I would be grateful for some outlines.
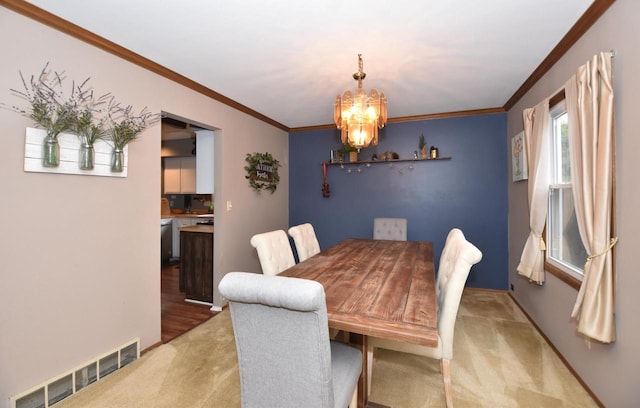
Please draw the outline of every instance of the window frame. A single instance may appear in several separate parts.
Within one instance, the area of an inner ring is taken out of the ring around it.
[[[576,271],[560,263],[549,257],[549,250],[545,251],[544,269],[578,291],[580,287],[584,276],[582,272]],[[563,90],[550,99],[550,104],[549,117],[550,121],[549,125],[553,133],[553,119],[560,115],[555,115],[560,108],[562,112],[566,112],[566,106],[562,106],[565,102],[565,95]],[[544,237],[545,243],[549,242],[547,225],[549,221],[550,205],[550,193],[547,202],[547,218],[542,236]],[[554,183],[549,184],[549,192],[553,186],[558,187],[562,185]],[[552,142],[556,141],[552,133]],[[549,154],[554,154],[551,150]]]

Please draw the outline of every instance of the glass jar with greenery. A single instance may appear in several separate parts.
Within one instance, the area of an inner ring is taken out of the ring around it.
[[[82,170],[90,170],[94,169],[95,155],[94,143],[104,138],[106,134],[104,118],[98,119],[95,117],[100,111],[100,106],[105,104],[109,95],[107,94],[95,99],[92,90],[83,90],[84,83],[77,87],[76,97],[77,105],[74,116],[73,131],[78,137],[80,142],[78,166]]]
[[[160,115],[149,112],[145,106],[137,116],[133,112],[133,107],[130,105],[123,107],[112,98],[108,109],[106,134],[113,147],[111,167],[112,172],[122,172],[124,169],[124,147],[130,142],[135,140],[142,131],[147,127],[160,120]]]
[[[37,127],[43,128],[47,133],[43,141],[43,167],[58,167],[60,160],[60,153],[58,139],[59,134],[72,130],[75,113],[75,107],[72,100],[64,98],[62,90],[62,84],[65,77],[64,72],[57,72],[50,69],[48,62],[37,77],[32,75],[28,81],[24,77],[21,71],[20,75],[24,90],[10,89],[15,95],[24,99],[30,104],[26,110],[15,106],[10,107],[15,111],[28,117],[34,121]]]

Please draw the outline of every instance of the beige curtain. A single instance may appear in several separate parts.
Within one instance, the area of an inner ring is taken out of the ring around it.
[[[611,64],[611,52],[605,52],[595,56],[586,64],[580,67],[577,72],[565,85],[565,92],[568,112],[570,157],[574,200],[581,239],[589,255],[584,266],[584,278],[571,316],[578,320],[578,331],[589,338],[606,343],[615,341],[614,306],[614,284],[612,266],[612,249],[618,239],[611,237],[612,185],[614,152],[613,111],[613,94]]]
[[[545,225],[547,214],[548,189],[550,182],[550,162],[549,151],[550,147],[549,132],[549,99],[547,98],[533,108],[523,110],[524,130],[524,137],[527,150],[527,157],[529,169],[528,194],[530,217],[530,232],[524,247],[517,270],[519,274],[527,277],[530,281],[541,285],[544,281],[544,257],[545,246],[542,234]]]

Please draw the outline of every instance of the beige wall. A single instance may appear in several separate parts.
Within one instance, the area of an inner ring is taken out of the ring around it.
[[[28,119],[5,109],[0,109],[2,129],[0,156],[0,260],[0,407],[8,406],[9,397],[139,336],[143,349],[160,341],[160,241],[159,237],[160,155],[160,125],[148,129],[129,148],[128,178],[94,177],[23,172],[25,127],[33,125]],[[215,195],[217,213],[214,257],[216,286],[224,272],[233,270],[260,271],[257,258],[248,242],[252,234],[270,229],[288,227],[288,137],[287,133],[40,24],[0,7],[0,56],[0,102],[21,103],[7,90],[21,87],[18,70],[27,74],[38,73],[48,60],[53,68],[66,71],[69,78],[81,80],[89,77],[97,92],[112,92],[118,99],[139,109],[147,105],[152,112],[165,111],[216,128]],[[244,179],[245,153],[271,152],[282,163],[280,184],[275,194],[256,195]],[[223,211],[227,199],[233,202],[232,212]],[[216,293],[215,304],[222,305]]]
[[[640,193],[638,186],[638,164],[637,155],[640,150],[640,139],[638,135],[638,118],[640,87],[640,52],[637,45],[640,34],[640,2],[633,0],[617,0],[607,12],[535,86],[508,114],[508,137],[512,136],[522,130],[522,109],[534,105],[557,90],[593,55],[601,51],[615,50],[614,67],[614,80],[617,150],[617,223],[619,242],[616,248],[617,280],[616,289],[617,329],[618,341],[610,345],[593,344],[589,350],[575,330],[575,322],[569,318],[577,292],[547,272],[545,286],[537,287],[516,274],[516,269],[528,231],[527,198],[527,182],[509,183],[509,279],[515,288],[513,294],[578,373],[607,407],[625,407],[640,406],[640,393],[637,374],[640,366],[640,326],[637,314],[639,301],[640,277],[636,255],[640,242],[637,233],[640,229],[640,218],[637,212]]]

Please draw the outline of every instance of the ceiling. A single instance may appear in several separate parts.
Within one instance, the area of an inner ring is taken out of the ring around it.
[[[333,124],[333,105],[336,95],[357,86],[352,74],[358,70],[357,55],[362,53],[364,61],[364,89],[376,88],[387,95],[389,118],[503,107],[590,6],[593,0],[434,0],[426,1],[338,0],[310,1],[218,0],[108,0],[100,2],[81,0],[28,0],[33,4],[151,60],[289,128]]]

